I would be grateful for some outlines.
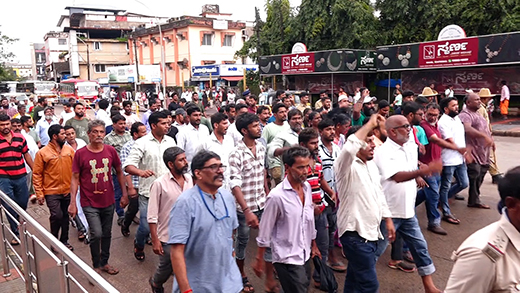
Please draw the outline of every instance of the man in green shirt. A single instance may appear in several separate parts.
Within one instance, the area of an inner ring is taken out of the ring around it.
[[[42,97],[41,96],[38,100],[37,104],[33,109],[31,116],[33,119],[36,124],[44,115],[43,112],[47,104],[46,98]]]
[[[366,117],[369,117],[376,112],[374,102],[376,101],[376,97],[370,97],[369,95],[370,93],[368,89],[362,87],[361,92],[361,97],[355,103],[353,107],[353,113],[352,126],[361,126]]]
[[[65,124],[66,126],[69,125],[73,127],[75,129],[77,137],[82,139],[83,140],[88,144],[89,143],[89,139],[87,133],[89,120],[85,116],[85,109],[84,105],[80,103],[75,103],[74,108],[75,116],[67,120]]]

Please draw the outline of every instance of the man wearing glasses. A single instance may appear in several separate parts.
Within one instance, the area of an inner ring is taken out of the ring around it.
[[[235,199],[230,192],[222,188],[226,166],[222,165],[220,158],[217,154],[207,151],[200,151],[193,158],[191,166],[192,173],[196,183],[194,187],[181,194],[170,213],[169,231],[169,238],[168,242],[171,246],[171,259],[175,280],[173,287],[173,292],[205,292],[218,293],[222,292],[237,293],[241,291],[243,287],[239,270],[233,256],[233,231],[238,228]]]

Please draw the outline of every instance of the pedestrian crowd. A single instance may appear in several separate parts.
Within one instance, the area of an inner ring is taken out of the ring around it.
[[[490,209],[480,198],[484,176],[489,172],[499,187],[505,213],[499,222],[487,230],[471,237],[456,252],[456,263],[445,292],[479,292],[498,279],[496,286],[510,286],[506,279],[515,275],[515,266],[503,255],[516,253],[504,241],[507,237],[519,248],[520,199],[517,193],[520,173],[517,167],[503,177],[497,165],[487,105],[493,96],[488,89],[468,93],[461,104],[448,90],[443,99],[429,86],[419,95],[397,88],[394,102],[376,101],[367,88],[359,88],[351,98],[342,90],[334,100],[325,91],[311,108],[309,94],[301,93],[297,105],[293,96],[279,90],[271,99],[264,95],[264,105],[257,105],[260,99],[246,90],[236,104],[234,92],[212,116],[206,114],[207,107],[195,92],[187,91],[180,98],[174,93],[168,106],[156,95],[147,100],[148,109],[139,117],[132,112],[132,102],[99,101],[95,119],[86,118],[84,105],[71,100],[58,119],[44,98],[39,99],[29,115],[26,108],[0,102],[0,189],[23,209],[27,208],[30,195],[34,194],[33,202],[48,206],[51,233],[69,249],[69,215],[80,240],[89,243],[93,268],[100,273],[116,274],[120,271],[109,263],[114,213],[122,236],[130,238],[132,221],[138,223],[132,253],[137,261],[146,261],[145,245],[149,244],[159,259],[157,268],[148,281],[153,292],[161,292],[173,273],[173,292],[306,292],[311,286],[327,292],[335,292],[336,281],[330,271],[346,272],[344,292],[378,292],[380,287],[375,267],[379,257],[391,246],[390,268],[420,274],[426,292],[440,292],[432,277],[436,270],[415,213],[416,206],[425,203],[429,233],[448,235],[441,222],[457,225],[462,221],[450,209],[451,199],[466,200],[459,193],[468,188],[467,208]],[[259,277],[265,276],[264,288],[253,288],[245,269],[246,252],[252,229],[258,230],[252,271]],[[485,277],[471,283],[476,268],[487,266]],[[499,245],[486,245],[500,227]],[[492,262],[511,275],[494,275]],[[13,234],[18,235],[16,223],[9,218]],[[341,247],[341,255],[337,255],[335,246]],[[516,275],[520,265],[516,257]]]

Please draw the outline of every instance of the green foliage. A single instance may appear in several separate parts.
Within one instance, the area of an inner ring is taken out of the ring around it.
[[[251,71],[247,71],[246,74],[246,84],[249,89],[250,89],[251,93],[257,96],[260,94],[260,86],[259,88],[260,82],[260,74],[257,70],[257,72]],[[243,91],[243,79],[237,83],[237,87],[242,91]]]
[[[17,79],[17,77],[14,73],[11,68],[5,66],[5,62],[10,60],[15,57],[14,53],[10,52],[8,48],[10,45],[17,41],[17,39],[13,39],[5,35],[0,32],[0,81],[13,81]]]

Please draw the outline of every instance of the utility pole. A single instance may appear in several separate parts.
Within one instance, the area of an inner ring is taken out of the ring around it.
[[[260,46],[260,32],[259,34],[260,28],[260,24],[261,20],[258,7],[255,7],[255,31],[257,39],[257,56],[256,60],[253,61],[258,62],[260,55],[261,57]]]
[[[139,64],[137,52],[137,46],[135,36],[132,36],[133,41],[134,53],[135,57],[136,75],[136,80],[134,80],[135,90],[135,92],[134,97],[137,92],[138,88],[138,84],[140,84],[140,83]]]
[[[89,45],[84,41],[80,38],[76,36],[76,39],[83,43],[85,46],[86,44],[87,54],[87,61],[86,59],[87,65],[87,72],[88,80],[91,80],[90,67],[92,66],[90,66],[89,49]]]

